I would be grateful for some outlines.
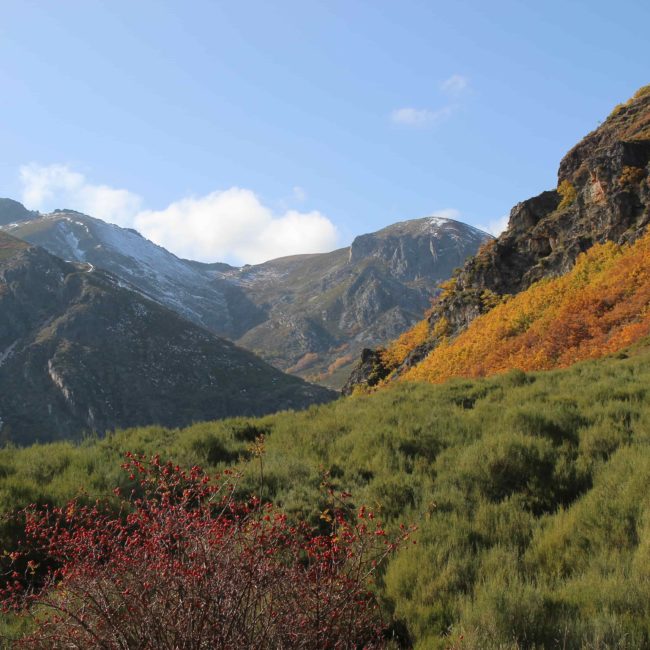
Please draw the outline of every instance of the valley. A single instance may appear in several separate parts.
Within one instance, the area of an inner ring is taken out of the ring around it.
[[[305,642],[284,618],[276,647],[326,647],[437,650],[638,649],[650,645],[650,89],[647,85],[618,107],[560,161],[557,186],[513,206],[507,229],[496,238],[458,221],[433,216],[398,223],[354,239],[349,247],[326,253],[296,255],[240,267],[180,259],[134,232],[65,208],[41,215],[7,198],[0,203],[0,583],[4,606],[0,636],[11,647],[60,647],[39,643],[70,630],[69,638],[122,638],[120,647],[136,647],[112,622],[134,610],[131,599],[146,602],[147,646],[178,647],[186,619],[168,629],[158,621],[187,610],[193,617],[220,602],[204,582],[205,576],[235,575],[223,592],[229,604],[273,584],[272,595],[230,609],[249,626],[233,647],[274,647],[258,626],[262,612],[269,631],[287,598],[313,635]],[[132,578],[163,557],[159,584]],[[99,619],[88,622],[89,594],[104,593]],[[230,620],[211,620],[210,642],[232,627]],[[352,593],[358,610],[347,620],[345,593]],[[363,554],[371,538],[381,549],[369,560]]]

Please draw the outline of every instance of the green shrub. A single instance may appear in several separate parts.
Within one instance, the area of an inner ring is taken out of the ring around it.
[[[182,465],[202,464],[215,471],[234,464],[244,471],[237,494],[259,493],[281,505],[289,515],[322,527],[321,513],[331,505],[320,486],[326,471],[335,490],[351,492],[353,505],[379,506],[389,528],[404,520],[419,525],[416,541],[393,559],[377,583],[387,610],[419,649],[449,648],[463,635],[462,649],[561,647],[574,650],[650,647],[650,390],[650,353],[639,345],[627,357],[582,363],[566,370],[543,373],[512,372],[480,381],[455,380],[439,386],[403,383],[389,389],[297,413],[200,423],[180,431],[147,426],[80,443],[0,449],[0,509],[5,512],[33,502],[62,504],[85,489],[88,499],[107,494],[116,483],[128,491],[132,485],[119,469],[125,451],[173,458]],[[265,435],[262,485],[258,466],[250,464],[248,446],[261,434]],[[0,544],[5,551],[17,543],[17,530],[0,524]]]

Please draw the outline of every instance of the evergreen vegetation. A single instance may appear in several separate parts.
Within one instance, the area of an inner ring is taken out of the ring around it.
[[[643,648],[650,644],[650,351],[641,344],[627,353],[550,372],[531,373],[515,370],[488,379],[452,380],[441,386],[406,382],[369,396],[357,396],[301,413],[282,413],[257,419],[235,419],[197,424],[182,431],[150,427],[120,432],[101,440],[0,449],[0,502],[5,513],[31,503],[63,504],[71,497],[86,494],[89,503],[118,485],[130,491],[130,479],[120,470],[124,452],[168,457],[186,467],[198,464],[212,470],[234,465],[246,471],[238,490],[278,504],[292,517],[323,527],[322,513],[330,507],[321,487],[324,472],[336,490],[352,492],[354,505],[368,504],[388,523],[417,523],[416,544],[404,547],[389,563],[379,582],[384,605],[399,638],[420,648]],[[15,548],[19,534],[14,524],[3,524],[1,545],[7,552]],[[265,454],[259,457],[258,436],[264,435]]]

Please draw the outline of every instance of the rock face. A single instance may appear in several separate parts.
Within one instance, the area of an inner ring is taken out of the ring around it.
[[[434,332],[443,330],[446,336],[453,336],[467,327],[472,320],[491,307],[499,296],[518,293],[540,279],[563,274],[573,266],[578,255],[597,243],[612,241],[620,243],[634,241],[645,229],[650,221],[650,87],[645,87],[624,105],[619,105],[598,129],[588,135],[565,156],[559,166],[558,187],[516,205],[511,211],[508,228],[500,237],[482,247],[478,253],[467,261],[435,306],[429,319],[431,338],[406,359],[403,368],[409,367],[423,358],[438,343]],[[375,368],[375,372],[399,374],[402,368]],[[347,393],[365,377],[357,375],[346,386]]]
[[[350,395],[356,386],[371,388],[387,377],[390,370],[383,363],[381,354],[379,350],[364,348],[361,353],[360,359],[357,366],[353,371],[342,389],[343,395]]]
[[[62,259],[88,263],[117,275],[124,283],[188,319],[251,350],[280,369],[336,387],[340,387],[362,348],[380,345],[392,339],[418,321],[437,291],[437,285],[491,236],[457,221],[432,217],[403,222],[374,233],[357,237],[350,247],[324,254],[292,256],[238,269],[225,264],[203,264],[180,259],[136,233],[66,209],[9,225],[4,231],[45,248]]]
[[[202,420],[228,416],[261,414],[289,408],[299,408],[333,399],[336,394],[280,372],[254,356],[126,287],[116,276],[94,269],[90,264],[69,264],[42,250],[0,233],[0,439],[21,444],[65,438],[78,438],[83,431],[103,433],[114,428],[157,423],[168,426],[179,426]]]

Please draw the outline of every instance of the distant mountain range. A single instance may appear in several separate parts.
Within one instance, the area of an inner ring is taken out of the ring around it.
[[[69,263],[0,231],[0,440],[22,443],[79,437],[83,431],[103,433],[110,429],[147,424],[180,425],[228,416],[262,414],[285,409],[297,409],[335,398],[335,393],[280,372],[254,355],[221,338],[136,291],[121,278],[97,268],[91,263]]]
[[[7,233],[44,248],[61,259],[90,264],[110,272],[131,289],[171,309],[192,322],[249,349],[278,368],[334,388],[341,387],[361,349],[387,343],[419,320],[437,291],[437,285],[492,237],[480,230],[454,220],[430,217],[395,224],[378,232],[357,237],[350,246],[330,253],[293,256],[238,268],[222,263],[206,264],[180,259],[129,229],[124,229],[68,209],[44,215],[31,212],[15,201],[0,198],[0,226]]]

